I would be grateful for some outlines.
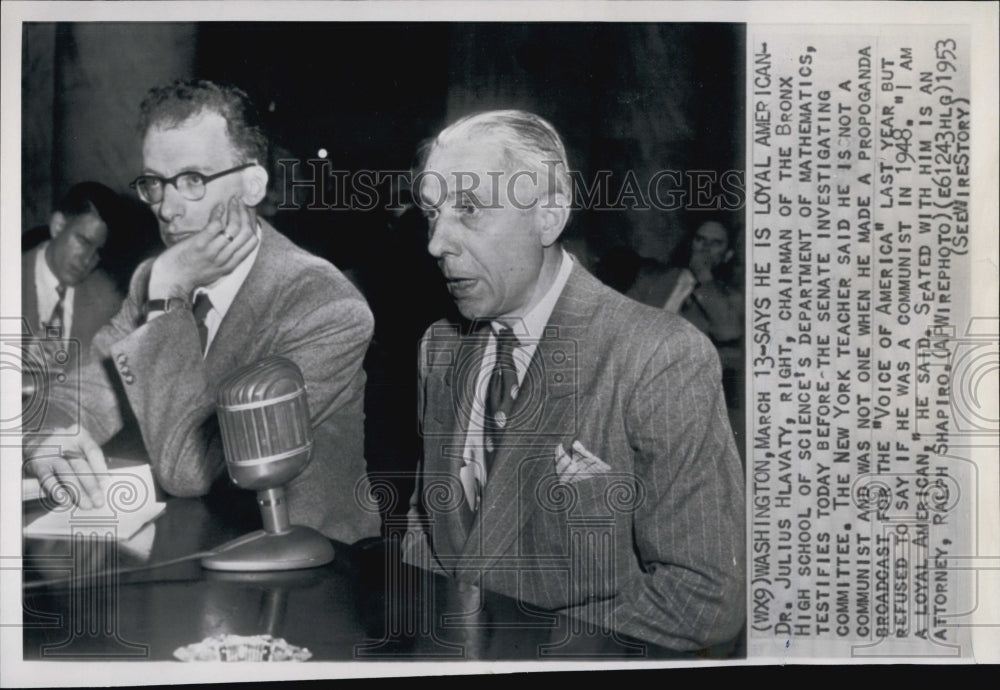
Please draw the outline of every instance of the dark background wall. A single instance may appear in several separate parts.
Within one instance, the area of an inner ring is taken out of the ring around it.
[[[135,125],[138,102],[148,88],[174,78],[199,77],[230,80],[247,90],[266,114],[277,156],[306,160],[325,147],[333,169],[406,169],[418,142],[461,114],[493,107],[525,107],[550,119],[567,140],[573,165],[590,181],[598,170],[610,170],[619,184],[629,169],[643,182],[658,170],[743,170],[743,27],[719,24],[439,24],[219,23],[90,23],[25,25],[23,97],[23,229],[45,222],[53,201],[74,182],[93,177],[124,193],[140,165]],[[705,212],[651,210],[575,214],[570,234],[583,256],[594,262],[612,246],[627,245],[646,257],[668,261],[680,238]],[[303,231],[304,241],[348,264],[360,262],[371,239],[363,231]],[[295,219],[309,226],[345,225],[345,214],[338,210],[334,218]],[[384,213],[347,222],[385,225]]]
[[[383,211],[278,209],[289,190],[279,159],[306,161],[325,148],[332,170],[406,170],[418,144],[452,120],[477,109],[522,107],[548,118],[566,139],[572,166],[589,182],[601,170],[611,171],[610,191],[617,191],[630,170],[643,185],[658,170],[743,171],[744,27],[720,24],[508,23],[456,24],[430,23],[209,23],[77,23],[24,25],[22,230],[45,223],[53,203],[75,182],[94,178],[127,195],[127,184],[141,169],[136,121],[139,100],[150,87],[178,78],[197,77],[230,81],[247,90],[263,113],[272,141],[272,195],[260,210],[295,241],[339,265],[362,288],[376,316],[376,342],[369,356],[370,436],[384,439],[368,453],[373,468],[396,468],[415,455],[415,435],[394,431],[413,428],[415,341],[429,322],[447,313],[450,303],[425,249],[426,233],[418,214]],[[593,270],[620,248],[667,262],[685,234],[714,212],[704,209],[627,209],[575,211],[565,237],[572,251]],[[154,221],[139,211],[130,234],[113,253],[108,266],[125,280],[140,257],[158,248]],[[723,221],[740,229],[743,211],[721,212]]]

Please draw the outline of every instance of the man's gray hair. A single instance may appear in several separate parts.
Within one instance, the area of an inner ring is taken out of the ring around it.
[[[538,171],[540,183],[544,183],[549,193],[562,195],[572,201],[572,186],[565,147],[560,136],[550,123],[536,114],[520,110],[497,110],[478,113],[463,117],[440,132],[427,148],[426,155],[438,147],[457,142],[477,140],[484,135],[501,146],[505,152],[504,162],[512,173],[522,169]]]

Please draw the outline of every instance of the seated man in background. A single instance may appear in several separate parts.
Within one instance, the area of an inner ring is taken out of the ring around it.
[[[682,247],[680,253],[686,255],[680,266],[643,266],[627,294],[640,302],[680,314],[710,337],[718,347],[723,347],[739,340],[743,332],[743,296],[741,291],[730,285],[725,273],[734,255],[733,244],[725,226],[715,221],[708,221],[700,225],[690,239],[689,247]]]
[[[433,324],[420,343],[418,386],[423,452],[402,549],[407,561],[548,610],[556,610],[675,650],[695,650],[732,640],[744,621],[744,481],[722,397],[719,360],[708,338],[676,314],[640,305],[600,283],[562,249],[558,241],[569,217],[572,194],[564,144],[549,122],[524,111],[493,111],[467,117],[449,126],[433,141],[421,174],[420,198],[429,220],[429,251],[436,259],[464,322]]]
[[[215,402],[219,383],[235,370],[275,354],[293,361],[304,375],[313,439],[311,464],[285,487],[291,522],[312,527],[347,544],[379,533],[378,510],[364,510],[358,501],[368,490],[362,446],[364,373],[361,364],[372,334],[373,320],[364,298],[333,265],[300,249],[256,215],[254,207],[265,197],[268,175],[264,167],[267,143],[256,111],[243,90],[195,80],[152,90],[141,105],[142,172],[131,185],[156,216],[165,250],[137,268],[121,311],[95,336],[91,363],[80,372],[79,388],[53,387],[49,429],[25,443],[26,472],[35,475],[48,493],[66,484],[84,507],[102,503],[101,479],[106,468],[100,446],[123,427],[127,407],[136,418],[155,478],[167,493],[182,497],[206,495],[217,480],[229,486]],[[78,433],[73,430],[72,409],[78,399],[82,416]]]
[[[714,220],[701,223],[686,243],[679,248],[680,263],[670,266],[655,262],[643,262],[634,282],[626,294],[639,302],[678,313],[708,336],[716,347],[723,369],[723,385],[731,423],[739,443],[743,442],[744,414],[742,403],[744,380],[744,351],[742,339],[744,330],[744,294],[731,280],[735,244],[732,232],[723,224]]]
[[[94,334],[119,310],[123,299],[110,276],[99,266],[100,254],[111,234],[123,232],[119,224],[124,215],[121,200],[113,190],[97,182],[83,182],[73,186],[60,201],[51,216],[48,228],[51,239],[23,253],[21,261],[21,284],[22,316],[32,338],[75,341],[80,349],[68,348],[64,351],[69,354],[78,353],[81,361],[86,361]],[[36,366],[51,370],[80,365],[78,361],[61,361],[45,355],[45,362],[25,363],[26,367]]]

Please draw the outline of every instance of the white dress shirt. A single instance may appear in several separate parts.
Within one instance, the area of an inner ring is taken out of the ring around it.
[[[45,327],[58,302],[57,288],[60,282],[48,265],[45,256],[49,242],[45,241],[39,248],[36,257],[34,282],[36,291],[39,319],[39,324],[32,324],[33,328],[37,327],[38,331],[33,334],[39,337],[46,337]],[[62,337],[69,337],[71,332],[73,317],[73,308],[75,289],[71,286],[66,286],[66,292],[63,300]]]
[[[489,381],[495,365],[497,353],[497,335],[506,325],[493,320],[476,381],[475,392],[463,454],[463,466],[460,472],[460,477],[470,508],[476,512],[486,477],[484,450],[484,409]],[[517,385],[520,387],[545,328],[570,275],[573,261],[569,253],[562,249],[560,264],[555,280],[541,300],[522,318],[510,326],[519,342],[513,353],[513,357],[517,374]]]
[[[205,323],[207,330],[207,338],[205,348],[206,354],[226,314],[252,267],[260,247],[259,242],[254,249],[233,271],[210,284],[196,289],[193,295],[193,301],[201,294],[207,294],[212,306],[205,316]],[[260,235],[259,224],[257,231],[258,239]]]

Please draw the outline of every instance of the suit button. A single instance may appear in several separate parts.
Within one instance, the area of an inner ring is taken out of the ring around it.
[[[129,373],[124,376],[124,380],[126,384],[130,384],[134,383],[134,376],[130,373]]]
[[[125,354],[123,353],[119,353],[116,358],[117,363],[123,364],[127,362],[127,358]]]

